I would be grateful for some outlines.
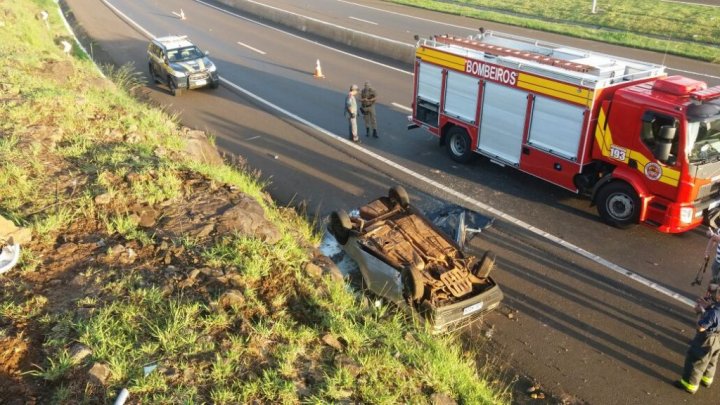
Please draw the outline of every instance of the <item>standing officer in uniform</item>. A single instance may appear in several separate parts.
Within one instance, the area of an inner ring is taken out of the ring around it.
[[[351,86],[345,101],[345,108],[344,115],[348,118],[349,124],[349,131],[350,139],[354,142],[359,142],[357,131],[357,101],[355,97],[358,91],[358,86],[354,84]]]
[[[376,94],[375,90],[371,86],[367,80],[361,93],[361,110],[363,114],[366,128],[366,137],[369,137],[371,128],[373,131],[373,137],[378,139],[377,129],[376,114],[375,110]]]
[[[715,289],[709,291],[710,300],[699,301],[698,310],[701,314],[697,324],[697,332],[689,347],[686,357],[682,378],[675,384],[693,395],[697,390],[699,383],[707,387],[712,384],[720,352],[720,301],[720,289],[715,284]]]
[[[711,268],[712,270],[712,277],[710,283],[716,284],[720,283],[720,227],[715,231],[708,229],[706,234],[709,238],[705,253],[705,259],[708,260],[714,252],[714,255]]]

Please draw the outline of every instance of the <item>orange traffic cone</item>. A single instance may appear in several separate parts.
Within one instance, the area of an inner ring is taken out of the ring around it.
[[[323,76],[321,65],[319,59],[316,61],[316,65],[314,75],[315,78],[325,78],[324,74]]]

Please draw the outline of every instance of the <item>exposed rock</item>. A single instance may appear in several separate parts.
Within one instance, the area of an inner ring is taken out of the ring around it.
[[[320,278],[321,277],[323,273],[323,269],[317,265],[311,262],[307,262],[304,267],[305,267],[305,272],[312,277],[316,278]]]
[[[321,269],[321,275],[328,276],[338,283],[344,281],[344,277],[342,273],[334,262],[328,257],[324,255],[316,255],[311,262],[306,265],[306,270],[312,277],[317,272],[317,268]],[[307,267],[308,266],[312,268]]]
[[[70,285],[76,286],[78,287],[82,287],[87,283],[87,279],[84,275],[80,274],[78,274],[70,281]]]
[[[56,250],[57,253],[64,256],[70,255],[76,251],[77,251],[78,247],[78,245],[74,243],[70,242],[71,243],[66,243],[58,247]]]
[[[106,364],[95,362],[91,368],[88,373],[90,381],[95,384],[100,385],[104,385],[109,377],[111,372],[109,368]]]
[[[16,226],[13,222],[7,219],[0,215],[0,243],[8,240],[13,237],[14,242],[22,245],[28,243],[32,240],[32,233],[30,229]]]
[[[54,150],[57,144],[62,140],[64,133],[62,129],[57,127],[40,125],[29,127],[23,137],[23,142],[31,145],[35,145],[48,150]]]
[[[199,229],[198,231],[194,233],[194,237],[199,238],[205,238],[211,234],[215,228],[215,224],[209,223],[211,224],[206,224],[200,228]]]
[[[325,334],[322,338],[322,341],[327,345],[339,351],[343,351],[343,346],[341,342],[336,338],[332,335],[328,333],[329,334]]]
[[[363,371],[363,367],[357,362],[345,354],[341,354],[337,356],[336,355],[335,360],[336,366],[344,368],[354,379]]]
[[[218,219],[218,223],[216,230],[219,234],[232,233],[238,233],[244,235],[257,237],[268,243],[273,244],[279,241],[281,237],[280,233],[272,223],[265,218],[265,214],[263,209],[257,201],[247,196],[243,196],[237,204],[225,210]]]
[[[137,132],[134,131],[127,134],[123,137],[124,141],[128,143],[133,144],[141,142],[145,137]]]
[[[95,196],[94,200],[97,205],[106,205],[111,203],[113,198],[111,193],[105,193]]]
[[[455,400],[448,395],[444,393],[433,393],[430,398],[431,402],[432,405],[456,405],[457,403]]]
[[[245,299],[242,293],[238,290],[228,290],[222,294],[218,302],[220,307],[224,309],[230,307],[237,306],[241,306],[245,303]]]
[[[211,165],[220,165],[224,163],[222,158],[218,152],[215,146],[211,144],[208,138],[204,132],[187,128],[183,128],[186,142],[183,154],[191,160]]]
[[[138,225],[145,228],[150,228],[155,226],[158,216],[159,218],[160,213],[152,208],[148,207],[143,209],[139,213],[139,218]]]
[[[88,347],[84,345],[79,343],[75,343],[70,349],[70,358],[74,364],[79,364],[89,356],[93,353]]]

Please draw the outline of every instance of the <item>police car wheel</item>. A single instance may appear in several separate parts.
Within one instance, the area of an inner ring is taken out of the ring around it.
[[[471,140],[465,129],[456,126],[449,130],[446,136],[446,146],[451,158],[455,161],[461,163],[467,163],[471,161],[474,156],[474,153],[471,148]]]
[[[599,190],[596,201],[598,209],[598,213],[605,222],[613,226],[623,229],[630,227],[638,223],[640,212],[640,200],[633,188],[627,183],[616,181],[608,184]]]
[[[155,74],[154,70],[151,64],[148,65],[149,69],[150,80],[151,84],[155,84],[160,82],[159,81]]]
[[[169,76],[168,77],[168,86],[172,95],[175,96],[177,96],[181,95],[181,90],[178,88],[177,87],[173,79]]]

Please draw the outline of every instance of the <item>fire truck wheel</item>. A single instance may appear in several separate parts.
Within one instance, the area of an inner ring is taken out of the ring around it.
[[[352,225],[349,216],[346,211],[342,210],[338,211],[334,211],[331,213],[330,220],[328,227],[329,232],[334,236],[338,243],[342,245],[346,244],[349,238]]]
[[[640,210],[640,201],[636,193],[632,187],[626,183],[622,182],[611,182],[605,186],[598,192],[597,199],[597,205],[599,214],[604,221],[609,224],[619,228],[627,228],[637,223],[639,218]]]
[[[474,156],[474,153],[471,148],[471,140],[465,129],[458,127],[453,127],[448,132],[446,136],[446,146],[451,158],[455,161],[461,163],[467,163],[471,161]]]
[[[398,185],[390,188],[388,196],[393,201],[399,204],[401,207],[406,208],[409,206],[409,197],[406,191],[403,186]]]

